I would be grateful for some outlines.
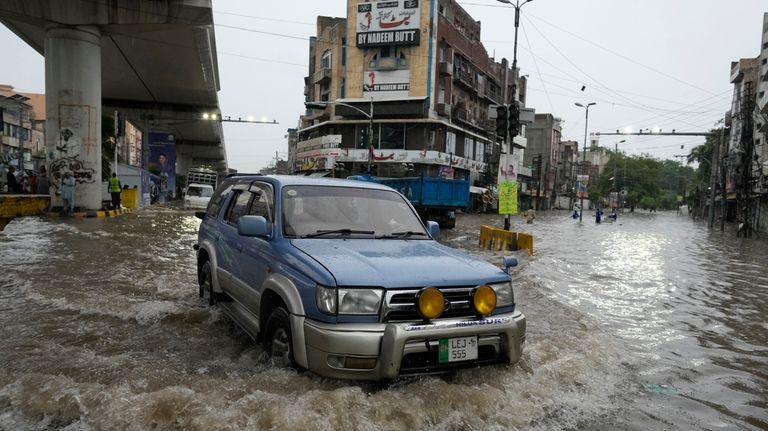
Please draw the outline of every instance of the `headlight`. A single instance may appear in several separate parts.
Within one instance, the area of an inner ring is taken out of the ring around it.
[[[330,314],[336,314],[337,306],[337,292],[335,288],[331,288],[318,285],[316,288],[316,303],[318,307],[322,312]]]
[[[510,281],[505,283],[493,284],[488,285],[496,292],[497,307],[509,306],[514,304],[514,296],[512,287]]]
[[[376,289],[352,289],[338,288],[339,307],[338,308],[339,314],[376,314],[378,313],[383,291]]]
[[[472,300],[475,311],[481,316],[488,316],[494,311],[497,305],[497,297],[494,289],[487,285],[483,285],[474,289],[472,293]]]
[[[438,289],[434,287],[429,287],[419,291],[416,297],[416,303],[418,311],[422,317],[428,320],[434,319],[440,316],[445,311],[445,300],[442,292]]]

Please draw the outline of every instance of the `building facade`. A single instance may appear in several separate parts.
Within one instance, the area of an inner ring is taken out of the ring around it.
[[[38,170],[45,162],[45,94],[15,92],[13,85],[0,85],[0,164],[11,165],[19,169]]]
[[[731,63],[731,76],[730,80],[733,85],[733,99],[730,112],[730,133],[726,144],[721,149],[721,159],[723,163],[724,184],[728,218],[742,223],[746,221],[752,228],[768,232],[768,12],[763,17],[763,28],[760,53],[757,57],[742,59]]]
[[[525,80],[515,79],[516,73],[503,58],[499,63],[489,57],[480,40],[480,24],[453,0],[405,0],[370,2],[349,0],[346,18],[317,17],[317,36],[310,39],[309,73],[305,81],[306,102],[313,102],[301,120],[293,166],[295,172],[326,174],[339,177],[366,172],[381,176],[408,176],[421,174],[451,178],[469,177],[474,185],[494,184],[499,154],[505,150],[495,130],[495,105],[510,103],[515,96],[524,104]],[[514,138],[514,153],[522,154],[527,142],[522,135]]]
[[[558,187],[557,180],[561,166],[561,120],[548,113],[535,114],[534,122],[526,129],[527,147],[523,160],[523,165],[530,166],[532,171],[531,186],[532,205],[537,209],[549,209],[555,206]]]

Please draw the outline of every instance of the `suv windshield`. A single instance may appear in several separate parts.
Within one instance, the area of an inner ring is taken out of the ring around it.
[[[378,237],[393,238],[430,239],[419,219],[407,203],[400,195],[393,191],[346,187],[308,186],[294,186],[282,188],[282,214],[284,235],[291,237],[316,237],[323,238],[334,237],[369,238],[373,235]],[[403,232],[413,233],[405,236]]]

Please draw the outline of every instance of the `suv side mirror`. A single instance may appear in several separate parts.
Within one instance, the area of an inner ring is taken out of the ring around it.
[[[262,216],[248,215],[243,215],[238,220],[238,234],[242,236],[254,237],[269,238],[270,234],[271,233],[266,219]]]
[[[513,256],[504,256],[503,258],[503,262],[505,267],[505,271],[508,275],[510,273],[510,269],[517,266],[518,264],[518,260]]]
[[[440,233],[440,228],[438,223],[434,221],[428,221],[427,220],[426,225],[428,232],[432,238],[436,240],[439,237]]]

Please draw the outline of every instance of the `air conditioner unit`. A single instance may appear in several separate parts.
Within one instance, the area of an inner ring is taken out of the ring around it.
[[[439,73],[442,75],[453,75],[454,70],[453,67],[453,63],[451,62],[445,61],[441,61],[439,64]]]
[[[437,106],[437,111],[439,115],[447,116],[451,116],[451,105],[447,103],[439,103]]]

